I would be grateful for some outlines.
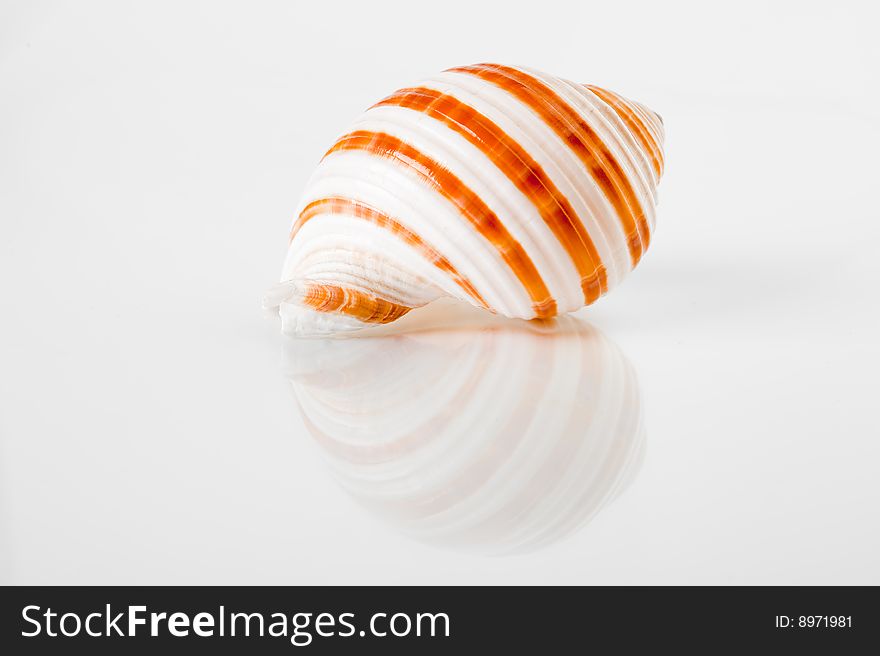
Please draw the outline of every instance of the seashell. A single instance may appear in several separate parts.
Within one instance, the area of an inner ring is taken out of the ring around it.
[[[504,554],[534,551],[575,533],[628,486],[639,469],[645,451],[640,395],[634,370],[617,347],[591,325],[565,316],[547,328],[506,322],[484,329],[445,329],[352,340],[291,341],[285,345],[288,375],[305,424],[340,484],[359,504],[406,536],[437,546],[486,554]]]
[[[284,331],[302,335],[330,334],[394,321],[413,309],[442,297],[452,297],[505,316],[526,319],[552,317],[590,304],[621,282],[648,249],[655,224],[656,189],[663,170],[663,123],[659,116],[641,104],[597,86],[578,84],[527,68],[488,64],[453,68],[393,94],[369,108],[327,152],[308,184],[298,207],[280,283],[265,296],[264,305],[280,308]]]

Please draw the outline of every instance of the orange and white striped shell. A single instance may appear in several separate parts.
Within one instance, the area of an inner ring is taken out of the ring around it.
[[[663,170],[663,125],[659,116],[643,105],[599,87],[575,83],[523,67],[481,64],[449,69],[414,86],[397,91],[369,108],[327,152],[308,184],[298,208],[280,283],[266,297],[266,306],[280,306],[284,331],[302,335],[332,334],[396,320],[410,310],[447,295],[507,316],[527,319],[552,317],[591,304],[621,281],[647,250],[655,223],[656,188]]]

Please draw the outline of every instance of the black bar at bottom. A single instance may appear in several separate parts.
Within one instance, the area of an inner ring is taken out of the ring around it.
[[[878,647],[880,608],[876,588],[862,587],[649,587],[605,588],[479,587],[4,587],[0,593],[0,646],[5,654],[79,653],[101,654],[140,653],[187,654],[204,650],[213,653],[339,653],[428,654],[480,649],[509,650],[513,653],[641,652],[646,645],[679,653],[712,653],[734,649],[775,653],[850,653]]]

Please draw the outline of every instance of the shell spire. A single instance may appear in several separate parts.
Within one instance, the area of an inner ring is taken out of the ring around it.
[[[525,319],[548,318],[589,305],[622,281],[648,249],[655,224],[656,189],[663,171],[663,121],[644,105],[597,86],[579,84],[523,67],[479,64],[449,69],[414,86],[398,90],[369,108],[328,150],[308,184],[299,205],[280,282],[264,299],[264,305],[280,308],[284,331],[300,335],[333,334],[389,322],[440,297],[452,297],[506,316]]]

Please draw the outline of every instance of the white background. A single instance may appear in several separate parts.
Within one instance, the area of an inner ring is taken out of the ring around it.
[[[880,431],[878,427],[878,267],[880,148],[878,15],[869,2],[642,3],[468,2],[1,3],[0,15],[0,583],[465,583],[880,584]],[[391,91],[446,67],[483,61],[520,64],[617,90],[656,109],[665,119],[667,166],[661,187],[657,236],[630,281],[581,315],[620,347],[639,375],[646,426],[645,460],[629,487],[575,535],[527,555],[487,556],[421,544],[368,512],[340,487],[306,429],[286,380],[277,323],[262,316],[258,299],[279,273],[297,195],[325,149],[359,111]]]

